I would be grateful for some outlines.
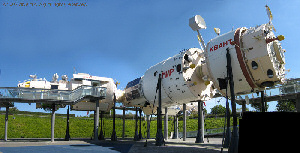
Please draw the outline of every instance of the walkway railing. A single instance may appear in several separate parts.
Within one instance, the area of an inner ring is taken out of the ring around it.
[[[82,99],[87,98],[93,98],[104,99],[106,95],[106,89],[107,88],[103,87],[85,86],[81,86],[73,90],[68,90],[46,89],[30,88],[10,87],[0,87],[0,102],[50,102],[71,103],[75,103]]]

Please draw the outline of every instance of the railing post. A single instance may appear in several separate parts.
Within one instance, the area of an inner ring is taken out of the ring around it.
[[[186,104],[183,104],[183,141],[186,141]]]
[[[5,136],[4,140],[7,141],[7,136],[8,122],[8,116],[9,108],[7,105],[6,109],[5,122]]]
[[[97,100],[95,100],[96,108],[96,112],[95,110],[96,114],[94,114],[95,121],[94,130],[94,140],[97,141],[98,141],[98,136],[99,122],[99,101]]]
[[[67,115],[67,126],[66,130],[65,141],[70,141],[69,127],[69,106],[68,104]]]
[[[51,124],[51,142],[54,142],[54,134],[55,120],[55,104],[52,104],[52,109]]]

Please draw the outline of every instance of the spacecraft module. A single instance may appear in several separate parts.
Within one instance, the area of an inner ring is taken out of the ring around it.
[[[162,81],[162,106],[166,107],[174,105],[181,105],[181,104],[196,100],[209,100],[214,95],[215,91],[212,86],[212,81],[208,80],[208,72],[205,65],[205,59],[203,50],[196,48],[190,48],[153,66],[149,68],[141,78],[138,78],[128,83],[125,89],[125,94],[127,103],[134,106],[155,108],[158,102],[158,94],[157,85],[159,74],[161,75]]]
[[[280,35],[277,38],[273,33],[271,24],[265,24],[249,29],[243,27],[217,37],[208,42],[205,53],[206,60],[205,60],[207,68],[209,72],[208,78],[212,81],[215,87],[225,96],[225,89],[221,90],[218,79],[227,77],[227,62],[226,55],[228,49],[231,55],[235,95],[247,94],[254,92],[265,90],[265,87],[270,87],[283,82],[285,77],[285,59],[284,54],[285,50],[281,46],[280,41],[284,39],[284,36]],[[228,95],[230,94],[230,90],[228,90]]]
[[[285,74],[285,59],[284,54],[285,50],[281,46],[280,41],[284,40],[284,36],[281,35],[277,36],[273,33],[274,27],[271,22],[248,29],[244,27],[236,29],[222,35],[219,35],[220,30],[216,27],[215,31],[219,33],[218,36],[208,42],[205,47],[203,40],[199,42],[203,49],[191,48],[165,60],[149,68],[142,77],[136,79],[128,83],[125,89],[125,97],[127,105],[142,107],[146,113],[150,110],[155,110],[158,105],[158,95],[157,84],[159,75],[161,75],[162,81],[162,107],[166,107],[188,103],[192,101],[200,100],[205,101],[211,99],[217,92],[225,97],[226,87],[224,89],[224,81],[227,77],[227,63],[226,52],[230,51],[235,95],[241,95],[264,90],[266,87],[270,87],[284,82]],[[190,19],[190,25],[193,30],[198,32],[198,40],[203,39],[198,30],[206,28],[204,19],[198,15]],[[228,92],[230,98],[230,93],[229,86],[227,86]]]
[[[31,88],[51,89],[58,90],[75,90],[79,87],[84,85],[85,86],[92,86],[105,87],[106,89],[106,98],[98,101],[100,111],[110,111],[113,106],[114,102],[114,94],[115,92],[116,96],[117,99],[120,95],[122,91],[121,90],[117,90],[116,84],[115,84],[113,79],[111,78],[95,76],[90,75],[85,73],[81,73],[73,74],[73,79],[72,77],[70,81],[68,81],[68,77],[65,75],[62,76],[62,80],[58,80],[58,75],[56,74],[58,73],[54,74],[51,81],[47,81],[44,77],[44,79],[40,78],[38,80],[36,75],[30,75],[31,79],[18,84],[18,87]],[[71,106],[72,111],[73,110],[82,111],[92,111],[96,110],[96,106],[94,102],[89,101],[89,99],[84,99],[79,102]],[[37,103],[37,108],[41,108],[41,103]]]

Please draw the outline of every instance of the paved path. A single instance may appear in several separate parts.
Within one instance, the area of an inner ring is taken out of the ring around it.
[[[56,141],[52,143],[43,139],[39,140],[38,139],[34,140],[27,139],[25,140],[11,140],[7,142],[0,141],[0,153],[18,153],[16,152],[29,153],[37,152],[46,153],[88,153],[100,152],[111,153],[154,153],[158,152],[163,153],[181,153],[186,152],[190,153],[194,152],[201,153],[219,153],[221,149],[221,138],[209,138],[209,143],[205,138],[205,143],[201,144],[195,144],[195,138],[188,138],[185,142],[180,139],[170,139],[166,142],[165,146],[155,146],[155,140],[151,139],[147,141],[147,145],[148,146],[144,147],[146,140],[138,141],[136,142],[131,139],[120,140],[116,142],[108,141],[110,140],[102,141],[81,140],[63,141]],[[227,149],[224,149],[223,153],[227,153]]]

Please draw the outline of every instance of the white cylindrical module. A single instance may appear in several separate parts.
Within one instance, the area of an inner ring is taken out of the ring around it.
[[[162,106],[165,107],[187,103],[196,100],[209,100],[215,94],[216,88],[225,97],[225,89],[221,89],[219,81],[227,77],[227,61],[226,54],[228,49],[231,56],[232,69],[235,92],[236,95],[248,94],[252,92],[262,91],[267,87],[284,82],[285,70],[284,66],[285,62],[284,54],[285,50],[281,46],[279,42],[285,38],[281,35],[276,37],[272,31],[272,26],[268,24],[264,24],[253,28],[239,28],[210,40],[204,52],[196,48],[192,48],[165,60],[151,67],[145,72],[144,76],[133,81],[129,82],[125,90],[125,96],[129,105],[142,107],[148,111],[155,109],[158,104],[157,84],[159,74],[162,78]],[[227,94],[230,95],[230,89]]]
[[[207,66],[209,73],[209,78],[217,89],[225,96],[225,89],[221,90],[219,84],[218,78],[224,79],[227,75],[227,68],[226,70],[227,63],[226,54],[228,48],[231,55],[232,66],[235,94],[246,94],[263,90],[266,87],[272,86],[275,84],[282,83],[285,75],[285,71],[284,64],[285,64],[284,55],[285,50],[283,50],[279,41],[284,39],[284,36],[276,37],[272,31],[272,27],[268,24],[263,24],[263,25],[248,29],[246,28],[239,28],[210,40],[207,46],[205,54]],[[230,95],[230,91],[228,89],[228,95]]]
[[[174,105],[186,103],[195,100],[209,100],[214,92],[212,88],[212,83],[207,78],[208,73],[206,69],[204,59],[205,61],[204,55],[202,50],[196,48],[192,48],[165,60],[149,68],[145,73],[143,77],[134,80],[128,83],[125,90],[125,94],[127,102],[131,104],[131,105],[145,107],[149,104],[153,108],[158,105],[158,94],[157,85],[159,74],[162,78],[162,106],[166,107]]]

